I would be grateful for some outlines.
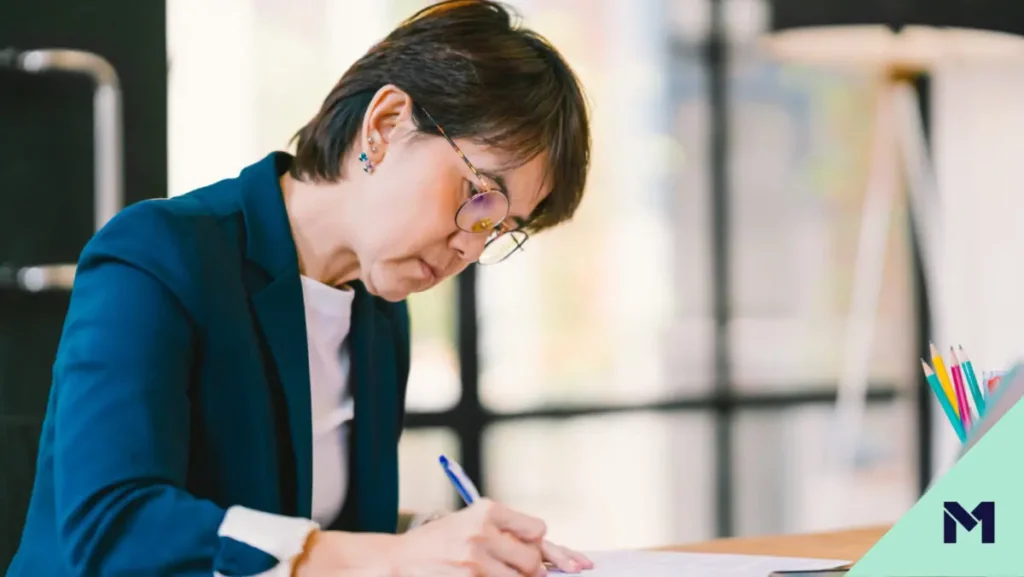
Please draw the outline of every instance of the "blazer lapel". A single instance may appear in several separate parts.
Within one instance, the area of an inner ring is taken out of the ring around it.
[[[302,294],[298,275],[293,278],[281,277],[253,296],[252,301],[266,340],[275,362],[286,402],[290,435],[296,470],[296,515],[307,518],[311,517],[312,497],[312,426],[308,351]]]
[[[355,526],[360,531],[394,532],[397,519],[392,501],[397,500],[397,434],[394,380],[395,363],[386,353],[393,348],[390,322],[384,314],[378,311],[373,298],[360,283],[355,283],[356,295],[353,305],[351,331],[349,335],[352,364],[351,380],[355,402],[355,414],[353,426],[353,453],[350,465],[354,490],[348,499],[354,502]]]
[[[312,424],[307,340],[302,292],[296,251],[279,182],[280,175],[287,169],[291,157],[282,153],[274,153],[243,171],[241,175],[241,201],[245,222],[247,259],[259,266],[269,278],[252,292],[251,302],[277,369],[286,404],[291,444],[295,462],[295,514],[307,518],[311,517],[312,499]]]
[[[245,170],[240,177],[246,233],[246,257],[263,271],[261,280],[253,281],[252,304],[279,374],[287,408],[290,434],[296,469],[296,514],[309,519],[312,505],[312,424],[306,328],[296,251],[279,184],[279,177],[288,167],[290,156],[276,152]],[[350,385],[355,402],[355,415],[352,427],[349,495],[338,525],[360,531],[394,532],[397,521],[397,449],[399,424],[398,381],[396,348],[390,320],[360,282],[354,282],[356,294],[353,304],[349,344],[352,360]]]

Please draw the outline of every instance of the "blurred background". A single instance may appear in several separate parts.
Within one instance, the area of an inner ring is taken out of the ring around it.
[[[875,305],[851,316],[866,192],[870,189],[884,70],[877,67],[794,63],[776,58],[761,42],[774,26],[769,0],[512,0],[526,25],[549,37],[578,72],[590,96],[595,147],[587,197],[572,224],[533,239],[524,252],[496,267],[472,269],[426,294],[412,296],[413,356],[401,466],[402,507],[427,511],[459,505],[436,460],[440,453],[456,454],[487,495],[547,520],[553,539],[583,549],[654,546],[726,536],[807,531],[894,522],[954,456],[957,446],[921,378],[919,360],[930,341],[964,345],[981,368],[1004,368],[1021,350],[1021,294],[1019,213],[1024,204],[1019,153],[1024,144],[1024,65],[1016,61],[943,63],[915,76],[912,84],[942,201],[933,221],[944,242],[939,273],[928,275],[903,186],[896,182],[890,211],[875,221],[885,239],[869,269],[878,277]],[[345,68],[425,0],[169,0],[162,2],[39,0],[9,3],[0,19],[0,47],[85,49],[109,59],[119,76],[124,108],[124,202],[178,194],[229,176],[275,149],[285,149]],[[93,85],[81,76],[5,70],[0,59],[0,258],[11,269],[37,264],[73,263],[93,228]],[[0,562],[8,562],[20,536],[49,386],[49,371],[67,304],[66,290],[33,291],[0,278]],[[848,451],[836,404],[841,382],[864,407]],[[850,318],[873,326],[861,363],[850,337]],[[805,0],[806,11],[817,14],[841,0]]]

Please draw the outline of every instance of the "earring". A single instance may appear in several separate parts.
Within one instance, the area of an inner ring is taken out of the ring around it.
[[[368,174],[371,173],[374,167],[373,163],[369,159],[366,153],[362,152],[359,157],[359,161],[363,164],[363,168],[364,172]]]
[[[376,153],[377,149],[374,143],[373,137],[371,136],[372,137],[368,137],[368,144],[369,144],[371,148],[371,152]]]

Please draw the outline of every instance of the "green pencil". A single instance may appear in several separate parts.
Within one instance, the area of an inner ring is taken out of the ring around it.
[[[962,346],[958,346],[959,352],[959,356],[964,374],[968,382],[969,387],[978,412],[978,416],[979,420],[983,417],[986,409],[985,400],[974,370],[973,365]]]
[[[961,442],[966,442],[966,435],[963,424],[960,418],[950,403],[940,382],[935,373],[927,363],[922,359],[922,366],[927,380],[935,395]]]

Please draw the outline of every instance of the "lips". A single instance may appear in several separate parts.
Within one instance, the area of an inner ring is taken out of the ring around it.
[[[441,275],[438,271],[423,259],[419,259],[422,268],[427,281],[430,283],[432,283],[439,279]]]

